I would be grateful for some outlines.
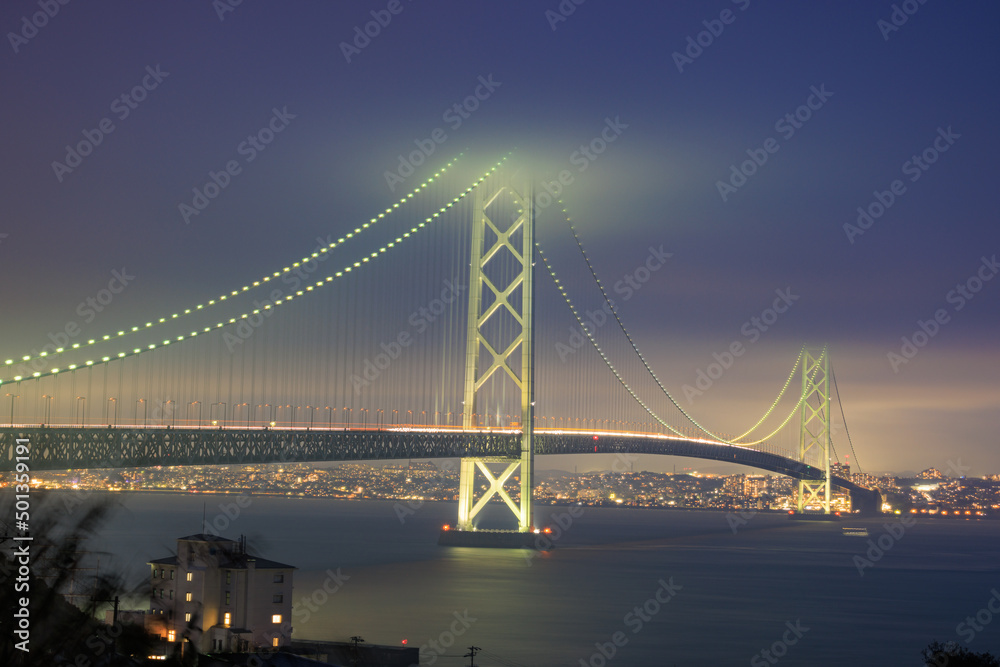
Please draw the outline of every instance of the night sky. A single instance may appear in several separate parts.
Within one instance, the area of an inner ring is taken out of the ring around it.
[[[6,358],[39,347],[69,320],[79,321],[87,338],[208,298],[312,251],[318,237],[341,234],[390,205],[461,151],[470,181],[510,149],[543,182],[570,175],[562,195],[601,278],[613,286],[661,246],[673,256],[619,310],[666,386],[677,395],[736,341],[746,349],[729,370],[686,407],[704,422],[735,432],[768,408],[803,343],[829,343],[852,438],[863,469],[905,471],[931,467],[977,475],[999,472],[1000,264],[996,185],[1000,7],[990,3],[878,2],[765,3],[753,0],[678,3],[626,2],[295,2],[13,2],[0,7],[2,101],[0,236],[0,347]],[[123,268],[136,278],[93,322],[82,322],[76,305],[100,291]],[[231,160],[240,168],[216,198],[194,216],[180,207]],[[393,190],[385,176],[440,127],[432,156]],[[777,291],[795,296],[786,312],[754,338],[745,325],[773,305]],[[79,162],[66,151],[90,136],[100,140]],[[275,140],[258,148],[244,141],[270,124]],[[461,116],[451,108],[479,90],[478,108]]]

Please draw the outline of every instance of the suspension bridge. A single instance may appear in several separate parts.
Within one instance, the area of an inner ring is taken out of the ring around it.
[[[535,456],[566,454],[631,454],[681,456],[736,463],[798,479],[797,511],[830,513],[833,489],[850,491],[853,508],[873,514],[882,506],[879,493],[832,474],[835,378],[826,346],[803,346],[785,382],[757,422],[740,435],[712,431],[679,403],[653,369],[594,266],[564,204],[534,186],[508,157],[475,170],[461,154],[382,212],[354,223],[340,238],[327,237],[304,256],[196,303],[167,304],[154,317],[145,312],[131,324],[59,346],[53,343],[4,358],[0,376],[0,471],[17,469],[19,438],[29,442],[31,470],[431,458],[461,458],[457,532],[475,533],[480,511],[492,500],[506,504],[513,516],[512,534],[535,532],[531,501]]]

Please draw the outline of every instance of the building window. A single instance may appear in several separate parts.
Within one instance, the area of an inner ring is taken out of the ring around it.
[[[189,572],[186,575],[186,581],[191,582],[193,577],[193,573]]]
[[[282,574],[276,574],[273,579],[274,583],[283,583],[284,579],[284,575]]]
[[[273,603],[282,603],[283,601],[283,595],[279,594],[275,594],[274,596],[273,594]]]
[[[230,606],[231,602],[231,594],[228,590],[225,593],[225,604]]]
[[[275,614],[273,615],[272,616],[272,624],[280,624],[282,621],[282,616],[279,614]]]
[[[232,572],[227,570],[226,575],[226,579],[225,583],[227,584],[231,584],[232,580]]]
[[[175,631],[170,629],[167,633],[167,641],[170,642],[174,642],[175,640]]]
[[[231,613],[227,611],[224,615],[224,624],[227,628],[230,625],[231,621]]]
[[[153,578],[158,578],[158,570],[155,568],[153,568],[152,575]]]
[[[174,593],[173,589],[170,589],[168,592],[168,596],[171,601],[174,597]]]
[[[278,637],[274,637],[272,640],[272,646],[274,647],[278,647],[279,645],[279,639]]]
[[[163,599],[164,595],[164,589],[160,588],[162,589],[159,589],[159,595],[160,599]]]
[[[187,592],[185,595],[185,599],[187,602],[191,602],[192,600],[192,594],[191,592]]]
[[[188,623],[191,621],[192,615],[189,611],[188,613],[185,613],[185,622]]]
[[[169,575],[170,580],[174,580],[175,572],[174,570],[170,570]]]

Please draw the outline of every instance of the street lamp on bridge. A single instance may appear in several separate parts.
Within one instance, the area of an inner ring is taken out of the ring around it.
[[[137,424],[137,412],[138,404],[142,403],[144,407],[144,415],[143,428],[146,428],[147,422],[148,408],[148,404],[145,398],[137,399],[134,414],[133,424]]]
[[[217,402],[210,405],[210,421],[212,421],[213,425],[217,425],[219,421],[213,419],[214,410],[215,406],[219,405],[223,406],[221,418],[222,426],[225,426],[225,420],[226,412],[228,408],[228,402]]]
[[[81,427],[85,425],[85,415],[86,397],[82,396],[76,396],[77,404],[76,402],[77,411],[79,414]],[[80,407],[80,403],[81,399],[83,402],[82,410]]]
[[[236,423],[236,414],[237,408],[242,407],[246,407],[247,423],[247,428],[250,429],[251,412],[249,403],[245,402],[240,404],[234,404],[232,423],[234,426]]]
[[[42,398],[48,400],[45,404],[45,416],[43,426],[49,422],[51,415],[51,409],[52,399],[55,397],[51,395],[42,395]]]
[[[109,397],[108,401],[114,404],[114,408],[112,424],[115,428],[117,425],[117,417],[118,403],[117,398],[113,397]],[[106,405],[106,413],[107,411],[107,403]]]
[[[367,417],[368,409],[364,407],[361,411],[363,415],[363,430],[367,430]]]
[[[11,403],[10,412],[10,425],[13,426],[14,416],[14,400],[20,397],[19,395],[15,395],[11,393],[7,393],[6,396],[10,398],[10,405]]]
[[[197,404],[199,407],[198,426],[200,427],[202,424],[202,405],[201,401],[196,400],[188,403],[186,407],[186,413],[190,411],[189,408],[193,405]],[[190,425],[190,415],[186,414],[186,420]]]

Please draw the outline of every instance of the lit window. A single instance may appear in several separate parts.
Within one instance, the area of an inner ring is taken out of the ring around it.
[[[280,624],[282,620],[282,616],[279,614],[274,614],[276,615],[272,615],[272,623],[275,624]]]
[[[227,612],[224,615],[224,624],[227,628],[230,624],[231,620],[231,613]]]
[[[185,596],[185,600],[188,602],[192,601],[192,594],[191,592],[187,592]]]
[[[192,617],[192,615],[189,611],[188,613],[185,613],[185,622],[190,622]]]
[[[283,583],[284,579],[284,578],[283,574],[277,574],[275,575],[274,576],[274,583]]]
[[[158,578],[158,570],[154,568],[152,572],[152,577],[154,578]]]
[[[175,640],[175,631],[173,630],[169,630],[167,634],[167,641],[170,642],[174,642]]]
[[[225,583],[227,584],[231,584],[232,576],[232,572],[227,570],[226,575],[226,579]]]
[[[191,580],[192,582],[193,574],[194,573],[189,572],[186,575],[186,581],[190,582]]]
[[[225,593],[225,604],[227,605],[231,604],[231,594],[228,590]]]
[[[279,639],[278,637],[274,637],[272,640],[272,646],[274,647],[278,647],[279,645]]]
[[[283,595],[279,594],[275,594],[277,595],[273,595],[273,603],[282,603],[283,601]]]
[[[170,580],[173,580],[174,578],[175,572],[174,570],[170,570],[170,577],[169,575]]]

